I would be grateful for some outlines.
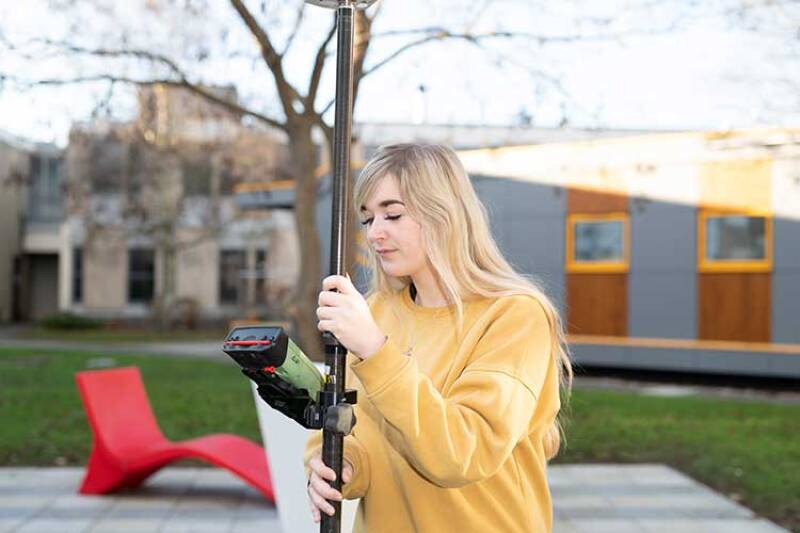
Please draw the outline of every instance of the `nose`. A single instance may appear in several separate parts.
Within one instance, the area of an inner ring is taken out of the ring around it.
[[[385,239],[386,236],[384,227],[383,222],[379,217],[375,217],[372,222],[367,228],[367,240],[371,243],[377,243]]]

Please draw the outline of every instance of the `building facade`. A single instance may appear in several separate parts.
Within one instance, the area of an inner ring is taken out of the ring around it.
[[[523,272],[539,277],[560,304],[576,358],[584,364],[667,370],[692,370],[800,378],[800,130],[764,129],[747,131],[668,134],[460,152],[462,158],[490,212],[496,236],[511,259]]]
[[[130,321],[154,318],[173,321],[237,317],[256,313],[264,315],[276,310],[295,283],[298,257],[292,212],[283,209],[257,213],[240,211],[233,199],[234,186],[251,181],[265,183],[288,178],[286,139],[272,130],[242,126],[240,117],[213,107],[186,92],[155,87],[140,92],[140,114],[132,123],[94,123],[74,125],[66,150],[34,151],[0,142],[0,176],[13,176],[2,181],[3,247],[0,251],[0,280],[7,281],[0,289],[0,320],[39,320],[61,310],[97,317]]]

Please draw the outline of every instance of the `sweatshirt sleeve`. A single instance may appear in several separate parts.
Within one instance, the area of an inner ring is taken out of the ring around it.
[[[360,380],[368,396],[384,418],[383,431],[390,443],[422,475],[438,486],[455,488],[487,478],[494,474],[510,456],[515,446],[527,433],[550,362],[551,341],[549,323],[541,305],[531,297],[519,296],[501,299],[488,326],[475,347],[469,364],[446,394],[440,393],[426,375],[420,372],[414,359],[403,354],[390,337],[377,354],[350,367]]]
[[[355,436],[351,434],[344,437],[344,458],[353,465],[353,476],[350,482],[342,485],[342,494],[345,499],[355,499],[362,498],[366,493],[369,487],[370,474],[369,459],[365,449]],[[322,430],[312,432],[307,442],[304,457],[306,480],[310,475],[309,462],[313,456],[322,453]]]

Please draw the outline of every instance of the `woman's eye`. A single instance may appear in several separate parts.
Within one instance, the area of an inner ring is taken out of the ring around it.
[[[385,218],[387,220],[396,220],[400,219],[402,215],[398,214],[399,215],[386,215]]]
[[[374,218],[370,218],[360,221],[360,223],[362,226],[366,226],[372,223],[373,219]]]

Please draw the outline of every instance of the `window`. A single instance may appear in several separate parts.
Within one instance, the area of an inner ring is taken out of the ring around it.
[[[73,261],[72,276],[72,303],[82,303],[82,291],[83,265],[82,248],[74,248],[72,257]]]
[[[182,170],[184,193],[187,197],[197,195],[206,196],[210,195],[211,191],[212,174],[213,172],[210,157],[202,156],[188,157],[183,158],[181,166]]]
[[[256,251],[255,274],[255,304],[263,304],[267,303],[267,268],[266,264],[267,256],[266,250],[258,249]]]
[[[701,210],[698,219],[698,269],[702,272],[763,272],[771,270],[772,256],[772,221],[770,217],[757,213],[729,213]]]
[[[117,193],[123,190],[126,168],[129,156],[127,145],[110,135],[93,141],[89,153],[89,164],[88,173],[93,192],[102,193]]]
[[[42,155],[32,155],[30,161],[30,185],[28,199],[28,216],[30,221],[47,223],[58,222],[63,219],[63,206],[60,175],[61,161],[54,157],[49,157]]]
[[[220,256],[219,300],[223,304],[235,304],[239,302],[239,298],[242,293],[243,272],[245,267],[245,252],[241,250],[222,250]]]
[[[128,281],[128,300],[132,303],[148,303],[153,300],[154,290],[154,252],[150,249],[130,249],[129,254]]]
[[[567,272],[626,272],[628,268],[629,246],[628,215],[624,213],[613,213],[594,215],[569,215],[567,223]]]

